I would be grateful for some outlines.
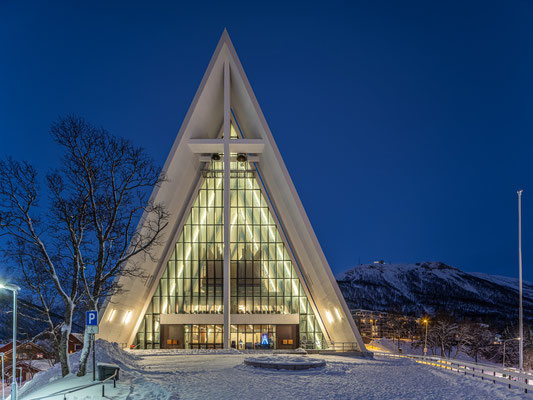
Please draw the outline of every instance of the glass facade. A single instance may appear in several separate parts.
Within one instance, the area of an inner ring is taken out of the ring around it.
[[[240,324],[238,325],[231,325],[231,333],[230,337],[231,343],[231,347],[239,349],[274,349],[276,341],[276,325],[249,325]],[[188,349],[214,349],[223,348],[223,335],[224,325],[213,325],[189,324],[184,326],[184,347]]]
[[[255,167],[251,162],[235,162],[231,163],[230,194],[230,284],[230,313],[235,314],[299,314],[299,344],[308,348],[324,348],[324,338],[264,196],[257,181]],[[202,177],[203,181],[163,275],[146,312],[136,337],[136,348],[160,348],[160,314],[220,314],[224,312],[223,301],[224,206],[223,201],[223,161],[212,161]],[[238,348],[251,347],[272,348],[276,342],[276,325],[231,325],[231,344]],[[184,348],[222,348],[223,325],[184,325]],[[232,124],[232,138],[238,137]],[[269,335],[268,346],[265,345],[265,335]]]
[[[184,338],[185,348],[190,349],[216,349],[223,348],[223,325],[201,325],[197,324],[195,325],[184,325]]]
[[[231,347],[239,349],[272,349],[275,347],[276,339],[276,325],[249,325],[231,325],[231,332],[230,337]]]

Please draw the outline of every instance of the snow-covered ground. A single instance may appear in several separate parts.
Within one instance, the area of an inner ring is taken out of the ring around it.
[[[220,352],[206,351],[201,353],[172,351],[123,351],[108,343],[99,340],[98,349],[100,354],[99,361],[117,363],[121,368],[120,384],[114,393],[106,389],[107,396],[114,399],[272,399],[487,399],[523,399],[529,397],[514,389],[510,390],[505,386],[425,366],[406,359],[392,359],[378,358],[374,360],[340,356],[312,354],[312,358],[326,359],[327,367],[302,371],[267,370],[246,366],[242,362],[251,355],[232,351]],[[35,399],[64,387],[83,384],[82,380],[73,376],[49,381],[59,375],[59,367],[55,367],[38,375],[31,384],[24,387],[22,399]],[[80,399],[101,398],[101,385],[98,393],[79,393],[66,399]],[[271,358],[277,355],[264,355]]]

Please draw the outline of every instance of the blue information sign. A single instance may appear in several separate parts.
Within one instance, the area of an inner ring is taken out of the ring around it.
[[[268,347],[269,343],[269,338],[268,334],[264,333],[262,334],[261,335],[261,345],[267,345]]]
[[[87,311],[86,314],[86,325],[89,326],[97,326],[98,324],[98,316],[97,311]]]

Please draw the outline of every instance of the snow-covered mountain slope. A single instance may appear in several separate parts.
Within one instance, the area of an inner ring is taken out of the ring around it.
[[[350,308],[359,308],[420,316],[426,313],[433,315],[443,311],[458,317],[466,317],[482,321],[506,323],[515,321],[518,317],[518,279],[478,273],[467,273],[438,261],[413,264],[365,264],[354,267],[337,276],[338,284]],[[533,284],[524,281],[524,319],[533,324]]]

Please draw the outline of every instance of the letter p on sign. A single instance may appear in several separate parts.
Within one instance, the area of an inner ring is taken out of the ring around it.
[[[87,311],[86,314],[86,325],[89,326],[97,326],[98,324],[98,316],[97,311]]]

